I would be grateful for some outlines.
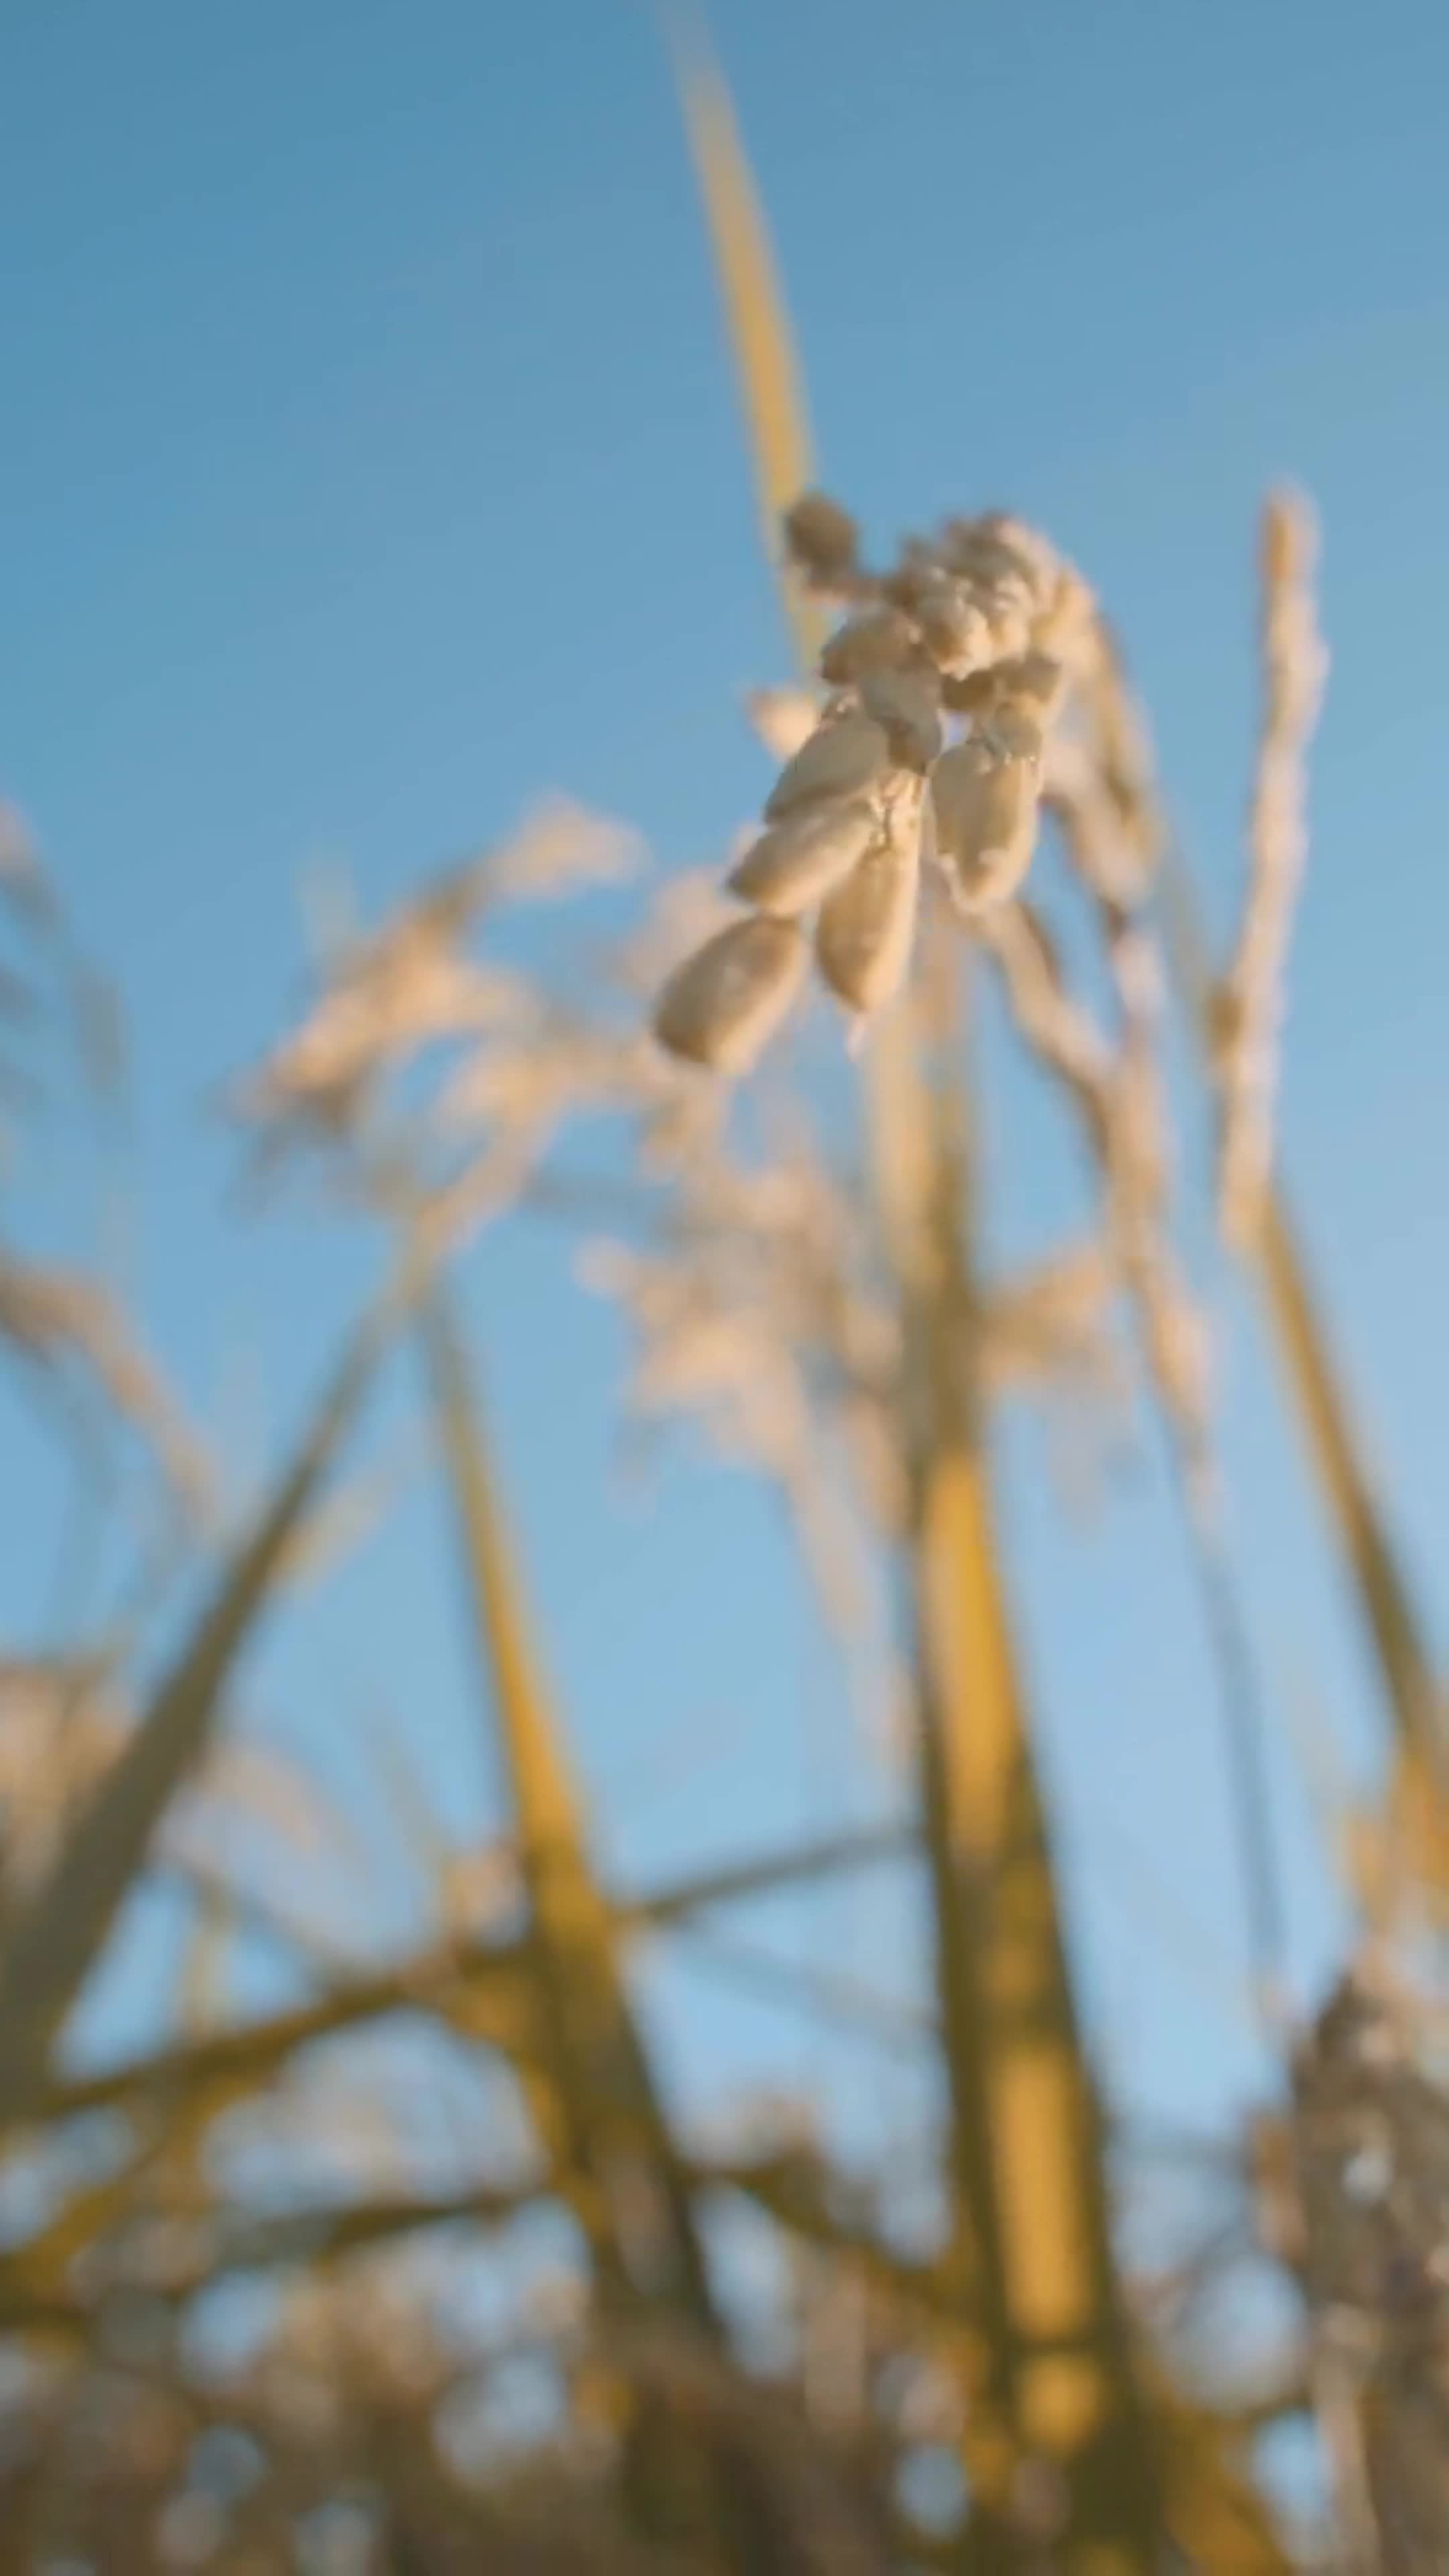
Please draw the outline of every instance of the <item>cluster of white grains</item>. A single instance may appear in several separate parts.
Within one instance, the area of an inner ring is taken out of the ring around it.
[[[1092,600],[1080,578],[1033,530],[998,514],[947,522],[932,540],[907,539],[892,570],[877,574],[862,566],[855,523],[824,496],[806,495],[787,517],[791,558],[809,585],[844,611],[819,660],[824,703],[805,712],[797,693],[774,693],[753,711],[785,762],[763,809],[762,827],[731,872],[727,890],[745,908],[673,972],[656,1003],[654,1033],[669,1052],[733,1077],[749,1070],[806,984],[810,963],[857,1030],[897,992],[909,969],[923,865],[935,867],[960,913],[980,917],[1005,903],[1024,881],[1036,839],[1046,738],[1092,624]]]

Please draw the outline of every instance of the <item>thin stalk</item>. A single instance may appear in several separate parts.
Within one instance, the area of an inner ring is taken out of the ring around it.
[[[702,8],[665,3],[662,12],[703,203],[747,421],[766,558],[772,564],[802,671],[812,673],[824,632],[821,609],[794,581],[780,542],[784,513],[812,481],[811,441],[803,386],[766,223],[726,83],[712,57]]]
[[[876,1191],[901,1273],[913,1375],[926,1400],[915,1464],[914,1541],[908,1558],[919,1681],[921,1779],[952,2101],[958,2253],[971,2261],[986,2341],[985,2368],[976,2349],[968,2466],[979,2501],[1009,2504],[1024,2436],[1064,2449],[1109,2426],[1103,2498],[1080,2500],[1104,2526],[1100,2571],[1148,2569],[1159,2527],[1156,2484],[1118,2305],[1095,2108],[1077,2040],[1050,1860],[1023,1720],[974,1402],[952,1355],[970,1331],[970,1271],[950,1194],[965,1177],[942,1155],[932,1175],[909,1006],[890,1015],[873,1040],[866,1077]],[[749,171],[722,81],[705,53],[702,32],[677,51],[681,86],[734,340],[759,489],[772,514],[768,551],[779,569],[777,514],[811,478],[809,442],[788,324]],[[1025,1820],[1030,1861],[1013,1896],[1017,1941],[994,1949],[984,1895],[1002,1857],[1002,1838]],[[1084,2355],[1030,2355],[1027,2315],[1038,2331],[1068,2315],[1085,2323]],[[987,2007],[993,1966],[999,1971],[998,2011],[1013,1977],[1029,1967],[1012,2049]],[[933,1290],[921,1295],[909,1267],[923,1246],[921,1218],[951,1254]],[[803,669],[813,671],[820,630],[780,574]]]
[[[1373,1486],[1348,1391],[1334,1355],[1283,1185],[1270,1178],[1260,1221],[1247,1252],[1327,1515],[1349,1567],[1361,1615],[1374,1653],[1390,1718],[1401,1750],[1417,1752],[1449,1796],[1449,1743],[1446,1739],[1444,1695],[1430,1652],[1426,1627]],[[1210,1075],[1213,1055],[1213,981],[1195,893],[1181,849],[1170,841],[1162,854],[1162,896],[1169,961]]]
[[[1272,1825],[1272,1803],[1266,1764],[1268,1721],[1257,1662],[1248,1633],[1241,1598],[1225,1549],[1216,1496],[1204,1488],[1193,1467],[1179,1457],[1179,1486],[1188,1527],[1191,1558],[1218,1683],[1227,1774],[1242,1878],[1244,1915],[1255,1996],[1271,2056],[1281,2054],[1288,1960],[1287,1910]]]

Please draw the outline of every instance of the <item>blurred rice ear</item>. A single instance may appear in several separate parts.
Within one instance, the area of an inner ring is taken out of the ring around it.
[[[22,1261],[0,1250],[0,1345],[39,1373],[61,1384],[74,1377],[85,1378],[152,1449],[179,1497],[195,1512],[208,1508],[211,1472],[165,1385],[132,1336],[124,1314],[100,1284],[76,1270]]]
[[[736,864],[728,880],[729,891],[747,905],[782,918],[798,917],[829,893],[865,854],[876,833],[876,818],[867,800],[810,808],[761,833]]]
[[[208,1606],[117,1757],[105,1772],[37,1893],[11,1924],[0,1956],[0,2124],[26,2119],[43,2098],[53,2048],[68,2015],[145,1863],[154,1832],[173,1796],[211,1739],[237,1659],[269,1605],[285,1559],[372,1381],[392,1323],[386,1307],[367,1318],[343,1356],[288,1467],[244,1541],[236,1549]]]
[[[1313,577],[1317,545],[1315,516],[1300,495],[1271,492],[1263,512],[1260,550],[1263,711],[1248,834],[1248,881],[1234,947],[1216,994],[1219,1218],[1225,1242],[1240,1252],[1250,1244],[1262,1220],[1264,1189],[1273,1169],[1279,1049],[1288,948],[1308,851],[1306,808],[1307,754],[1321,699],[1328,658],[1319,633]]]
[[[1282,1183],[1270,1175],[1264,1194],[1261,1220],[1247,1252],[1274,1334],[1280,1365],[1303,1430],[1310,1464],[1330,1523],[1342,1548],[1375,1657],[1395,1734],[1402,1751],[1419,1751],[1442,1799],[1449,1796],[1449,1741],[1444,1692],[1431,1657],[1426,1626],[1382,1511]],[[1170,964],[1211,1070],[1216,1032],[1215,993],[1195,890],[1180,851],[1169,842],[1162,866]]]
[[[1314,1475],[1346,1560],[1372,1644],[1400,1753],[1449,1800],[1449,1715],[1443,1683],[1433,1664],[1426,1626],[1382,1511],[1282,1184],[1269,1167],[1262,1183],[1258,1220],[1237,1248],[1254,1271],[1274,1332],[1279,1359],[1301,1422]],[[1211,1079],[1217,1079],[1233,996],[1215,979],[1192,881],[1180,849],[1168,836],[1161,855],[1169,959]],[[1283,560],[1285,522],[1270,509],[1265,523],[1264,602],[1294,568]],[[1301,720],[1310,721],[1321,670],[1312,631],[1299,637]],[[1270,653],[1264,726],[1270,734],[1275,716]],[[1290,809],[1290,835],[1302,822]]]

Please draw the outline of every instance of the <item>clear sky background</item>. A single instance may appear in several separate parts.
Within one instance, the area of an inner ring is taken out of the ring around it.
[[[639,823],[664,870],[707,858],[757,802],[767,770],[737,711],[742,686],[786,676],[713,282],[663,47],[643,0],[0,1],[0,773],[131,1006],[139,1110],[131,1274],[152,1334],[201,1414],[259,1465],[296,1413],[368,1271],[360,1252],[295,1219],[244,1230],[224,1201],[233,1158],[205,1099],[276,1028],[298,988],[300,872],[343,855],[373,911],[554,786]],[[1432,1595],[1448,1508],[1444,722],[1449,689],[1449,16],[1437,0],[1046,0],[1020,11],[951,0],[715,0],[714,31],[771,215],[797,318],[825,475],[880,544],[946,510],[1008,504],[1045,524],[1103,591],[1151,708],[1175,813],[1220,925],[1234,902],[1253,727],[1253,516],[1268,479],[1290,473],[1321,506],[1333,679],[1314,772],[1315,859],[1295,959],[1285,1153],[1335,1327],[1411,1557]],[[571,1286],[562,1245],[491,1237],[469,1272],[502,1453],[548,1654],[621,1871],[664,1871],[862,1810],[894,1793],[850,1752],[839,1690],[762,1497],[686,1450],[647,1491],[621,1501],[614,1470],[619,1329]],[[1180,1548],[1149,1469],[1087,1537],[1063,1523],[1036,1433],[1007,1440],[1002,1500],[1098,2027],[1131,2098],[1207,2118],[1253,2079],[1217,1743]],[[365,1819],[363,1719],[388,1708],[462,1841],[496,1811],[430,1492],[417,1490],[392,1534],[282,1628],[254,1670],[248,1722],[305,1755]],[[1236,1533],[1267,1677],[1288,1714],[1374,1761],[1367,1671],[1244,1300],[1209,1278],[1222,1333]],[[777,2078],[832,2071],[827,2043],[713,1980],[676,1970],[659,1987],[679,2056],[711,2090],[748,2064]],[[10,1636],[37,1643],[45,1489],[19,1416],[0,1409],[0,1610]],[[892,1983],[908,1922],[866,1892],[774,1926]],[[1291,1759],[1278,1778],[1302,1975],[1319,1972],[1334,1928]],[[992,1145],[1023,1240],[1052,1213],[1031,1110],[1006,1101]],[[74,1165],[43,1150],[27,1167],[23,1213],[37,1246],[76,1242]],[[871,2107],[901,2125],[909,2089],[894,2073]],[[402,1920],[379,1860],[379,1934]],[[140,2007],[113,1980],[111,2039]]]

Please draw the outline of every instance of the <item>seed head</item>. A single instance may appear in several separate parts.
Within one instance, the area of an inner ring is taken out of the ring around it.
[[[907,535],[884,569],[862,561],[855,522],[819,493],[805,493],[785,519],[789,556],[810,587],[849,605],[818,661],[824,708],[808,738],[797,735],[812,702],[801,693],[770,693],[754,701],[757,722],[786,763],[764,807],[764,829],[735,858],[728,890],[762,918],[792,925],[821,905],[814,952],[822,980],[857,1014],[876,1009],[907,969],[922,858],[938,861],[959,911],[979,915],[1008,903],[1031,861],[1045,757],[1068,684],[1085,695],[1100,655],[1099,622],[1087,585],[1034,529],[999,512],[949,521],[928,535]],[[670,987],[661,1031],[667,1044],[724,1064],[733,1050],[715,1043],[712,983],[704,1038],[692,1027],[700,990],[688,980]],[[680,988],[690,1003],[683,1034],[671,1036]],[[743,1052],[757,1045],[752,1005]]]

